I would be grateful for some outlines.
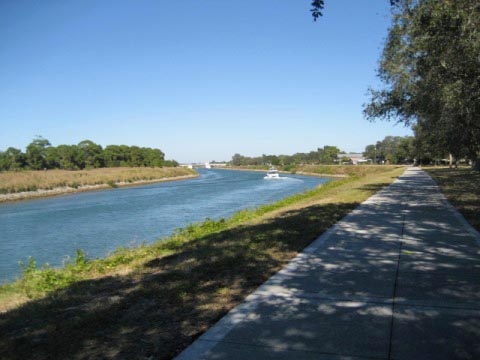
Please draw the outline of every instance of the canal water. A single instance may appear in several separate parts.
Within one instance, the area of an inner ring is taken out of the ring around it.
[[[194,179],[83,193],[0,205],[0,283],[11,281],[21,274],[20,261],[27,261],[29,256],[33,256],[39,265],[48,263],[52,266],[60,266],[75,254],[75,249],[83,249],[90,258],[106,256],[120,246],[130,246],[144,242],[149,243],[169,235],[177,228],[183,227],[190,223],[202,221],[206,218],[216,219],[228,217],[239,210],[274,202],[288,196],[314,187],[329,180],[327,179],[294,175],[282,175],[283,180],[263,180],[264,173],[213,169],[199,169],[200,177]]]

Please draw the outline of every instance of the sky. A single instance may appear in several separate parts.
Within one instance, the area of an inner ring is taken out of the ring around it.
[[[389,0],[327,0],[323,17],[314,23],[309,13],[311,0],[181,0],[47,0],[43,1],[5,0],[0,2],[0,151],[12,146],[23,149],[39,134],[55,145],[74,144],[86,139],[102,145],[121,144],[160,148],[168,158],[181,162],[224,161],[239,153],[246,156],[307,152],[326,145],[334,145],[347,152],[362,152],[366,146],[389,135],[402,136],[411,135],[411,130],[400,125],[383,122],[369,123],[362,115],[362,105],[368,101],[368,88],[382,85],[376,77],[377,65],[390,22]]]

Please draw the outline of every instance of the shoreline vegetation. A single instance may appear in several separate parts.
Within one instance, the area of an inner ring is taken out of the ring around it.
[[[349,175],[335,174],[330,174],[312,173],[300,171],[298,172],[294,170],[282,170],[282,167],[276,168],[279,173],[286,174],[295,174],[305,176],[313,176],[325,178],[345,178]],[[270,166],[226,166],[222,167],[216,167],[214,168],[219,169],[241,171],[263,172],[267,172],[270,168]]]
[[[393,181],[405,170],[402,166],[343,166],[343,170],[349,177],[329,182],[315,189],[291,196],[275,203],[237,212],[229,219],[207,220],[177,230],[173,235],[149,245],[144,244],[131,248],[120,248],[105,259],[91,259],[79,249],[76,257],[62,269],[37,266],[34,259],[23,265],[23,276],[16,282],[0,286],[0,347],[8,358],[29,358],[68,357],[72,359],[150,357],[169,359],[176,355],[306,247],[310,243],[370,196]],[[313,173],[325,173],[325,166],[310,168]]]
[[[365,165],[298,165],[274,166],[280,173],[291,174],[295,174],[309,176],[327,177],[332,178],[347,178],[353,176],[364,176],[384,172],[384,166],[391,168],[405,165],[371,165],[367,164]],[[270,166],[264,165],[243,165],[241,166],[235,166],[223,167],[223,169],[240,170],[264,172],[269,170]]]
[[[119,167],[115,168],[104,168],[85,170],[49,170],[11,171],[0,173],[0,203],[39,198],[112,188],[143,185],[151,183],[180,180],[198,177],[198,173],[191,169],[179,167]]]

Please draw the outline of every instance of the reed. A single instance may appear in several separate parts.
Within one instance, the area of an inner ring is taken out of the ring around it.
[[[103,168],[87,170],[70,171],[66,170],[28,171],[9,171],[0,173],[0,194],[12,194],[22,192],[44,190],[51,190],[59,188],[68,188],[77,189],[80,187],[90,185],[100,185],[109,184],[111,187],[119,184],[131,184],[141,181],[150,181],[195,174],[194,170],[178,167],[166,167],[162,168],[150,167],[137,167],[133,168],[125,167],[117,168]]]

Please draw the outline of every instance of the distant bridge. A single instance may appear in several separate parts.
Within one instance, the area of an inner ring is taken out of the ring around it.
[[[214,163],[207,162],[203,163],[194,163],[184,164],[180,164],[181,167],[196,168],[205,168],[222,167],[226,167],[227,165],[227,163]]]

